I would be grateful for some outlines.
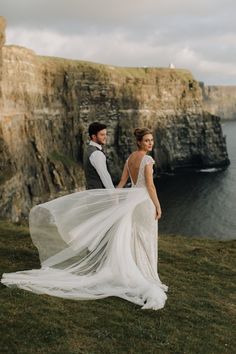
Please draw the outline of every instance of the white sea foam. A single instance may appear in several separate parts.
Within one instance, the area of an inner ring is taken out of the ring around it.
[[[199,172],[213,173],[216,172],[223,170],[220,168],[209,168],[205,169],[200,169]]]

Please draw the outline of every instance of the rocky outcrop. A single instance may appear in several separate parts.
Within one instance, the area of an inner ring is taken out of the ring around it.
[[[146,126],[153,129],[156,142],[154,153],[160,171],[174,170],[183,167],[196,167],[225,166],[229,163],[219,118],[203,111],[202,104],[202,93],[198,83],[187,70],[144,68],[122,68],[91,63],[38,56],[31,50],[15,46],[3,46],[2,51],[3,56],[0,104],[2,108],[0,114],[0,191],[1,195],[0,212],[2,217],[10,217],[15,221],[28,215],[29,210],[33,205],[55,197],[84,187],[84,177],[82,165],[83,151],[88,140],[87,127],[93,121],[98,120],[107,124],[109,137],[107,152],[111,169],[114,179],[118,180],[124,162],[129,153],[134,149],[133,128],[139,126]]]
[[[5,32],[6,22],[4,18],[0,16],[0,79],[1,81],[2,71],[2,48],[5,42]]]
[[[202,83],[201,82],[201,86],[203,94],[203,108],[207,111],[222,118],[224,120],[236,120],[236,86],[207,86]]]

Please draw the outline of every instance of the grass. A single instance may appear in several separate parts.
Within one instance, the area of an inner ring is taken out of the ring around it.
[[[54,68],[75,69],[99,74],[100,76],[104,74],[109,77],[115,77],[119,82],[119,78],[144,79],[148,76],[158,75],[158,77],[163,78],[169,78],[169,76],[176,77],[174,78],[186,81],[193,80],[192,74],[189,70],[182,68],[171,69],[167,67],[133,67],[119,66],[107,64],[104,64],[88,61],[67,59],[58,57],[42,56],[37,56],[37,58],[42,64],[46,64]]]
[[[168,299],[165,308],[157,312],[150,310],[143,311],[138,306],[118,298],[110,298],[94,301],[71,301],[45,295],[38,295],[18,289],[9,289],[1,284],[1,353],[59,353],[63,354],[82,353],[117,353],[204,354],[215,354],[234,353],[236,344],[233,332],[235,309],[233,296],[235,289],[233,281],[235,252],[235,241],[214,241],[198,239],[190,239],[178,236],[159,236],[159,273],[163,282],[169,285]],[[13,225],[5,221],[0,221],[1,272],[10,272],[24,269],[39,268],[39,263],[37,251],[31,243],[27,226],[19,225]]]

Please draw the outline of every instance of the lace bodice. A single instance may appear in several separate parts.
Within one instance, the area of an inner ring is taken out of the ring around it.
[[[131,176],[130,171],[129,171],[129,175],[132,183],[132,187],[146,188],[145,173],[145,166],[148,164],[153,164],[155,163],[154,159],[150,156],[145,154],[141,161],[138,174],[137,181],[138,182],[134,183]],[[129,166],[128,169],[129,170]],[[128,160],[127,161],[128,163]]]

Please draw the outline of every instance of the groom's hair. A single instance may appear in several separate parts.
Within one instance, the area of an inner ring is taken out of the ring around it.
[[[97,135],[98,132],[102,130],[107,128],[108,127],[104,124],[98,122],[94,122],[90,124],[88,130],[90,138],[92,138],[92,135]]]

